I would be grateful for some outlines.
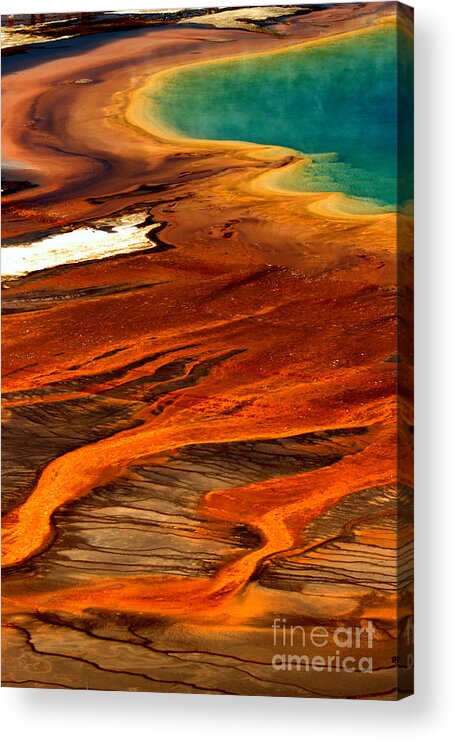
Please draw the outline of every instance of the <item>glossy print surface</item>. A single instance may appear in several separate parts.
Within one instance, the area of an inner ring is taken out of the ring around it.
[[[411,692],[409,639],[412,610],[412,340],[412,212],[409,72],[412,66],[412,15],[394,3],[356,3],[237,11],[85,15],[8,29],[3,84],[3,273],[3,620],[4,684],[14,686],[393,699]],[[308,658],[287,666],[288,653]]]

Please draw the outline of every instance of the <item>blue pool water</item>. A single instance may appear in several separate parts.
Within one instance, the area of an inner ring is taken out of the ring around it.
[[[288,147],[315,157],[310,165],[292,170],[282,185],[292,190],[315,191],[336,191],[367,200],[390,211],[412,197],[412,79],[412,41],[394,27],[388,26],[335,39],[320,44],[308,45],[277,53],[239,58],[184,67],[172,73],[148,100],[150,116],[159,118],[166,126],[193,138],[216,140],[236,140]],[[401,129],[397,129],[397,111],[400,111]],[[397,157],[398,140],[400,144],[400,161]],[[401,176],[397,188],[397,168]]]

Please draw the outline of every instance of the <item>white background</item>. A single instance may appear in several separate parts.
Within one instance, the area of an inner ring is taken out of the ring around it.
[[[213,740],[240,742],[298,741],[312,739],[322,742],[339,736],[354,741],[436,740],[440,742],[454,738],[454,638],[455,626],[454,595],[455,492],[454,481],[455,438],[454,275],[455,162],[454,154],[455,108],[454,104],[455,40],[454,0],[415,0],[416,92],[416,514],[416,695],[398,703],[388,702],[200,696],[3,688],[0,692],[1,721],[7,740],[82,740],[89,742],[98,738],[113,741],[181,739],[185,742]],[[55,0],[3,0],[2,14],[82,10],[121,10],[129,3],[116,0],[75,0],[67,3]],[[134,2],[128,9],[219,5],[209,0],[153,0]],[[244,3],[226,0],[232,6]],[[251,1],[251,5],[272,4]]]

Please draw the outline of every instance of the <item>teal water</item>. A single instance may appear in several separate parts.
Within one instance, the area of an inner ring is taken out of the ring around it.
[[[215,140],[235,140],[288,147],[314,157],[310,166],[298,168],[282,184],[292,190],[315,191],[336,191],[367,200],[387,210],[395,210],[399,204],[412,198],[412,41],[392,27],[383,27],[370,32],[351,35],[324,43],[268,55],[254,56],[185,67],[168,77],[161,88],[151,95],[148,103],[150,115],[180,133],[195,138]],[[397,110],[400,110],[400,163],[397,162]],[[401,176],[397,188],[397,167]]]

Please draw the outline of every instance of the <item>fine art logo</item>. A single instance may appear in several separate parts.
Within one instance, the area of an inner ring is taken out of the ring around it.
[[[273,669],[277,671],[310,671],[344,672],[351,673],[355,672],[368,673],[373,673],[373,659],[372,654],[360,654],[359,650],[372,650],[373,646],[375,630],[373,623],[369,619],[363,626],[340,626],[332,630],[322,626],[304,627],[306,626],[288,624],[287,619],[276,617],[273,622],[273,645],[276,650],[271,662]],[[349,650],[357,650],[352,654]]]

